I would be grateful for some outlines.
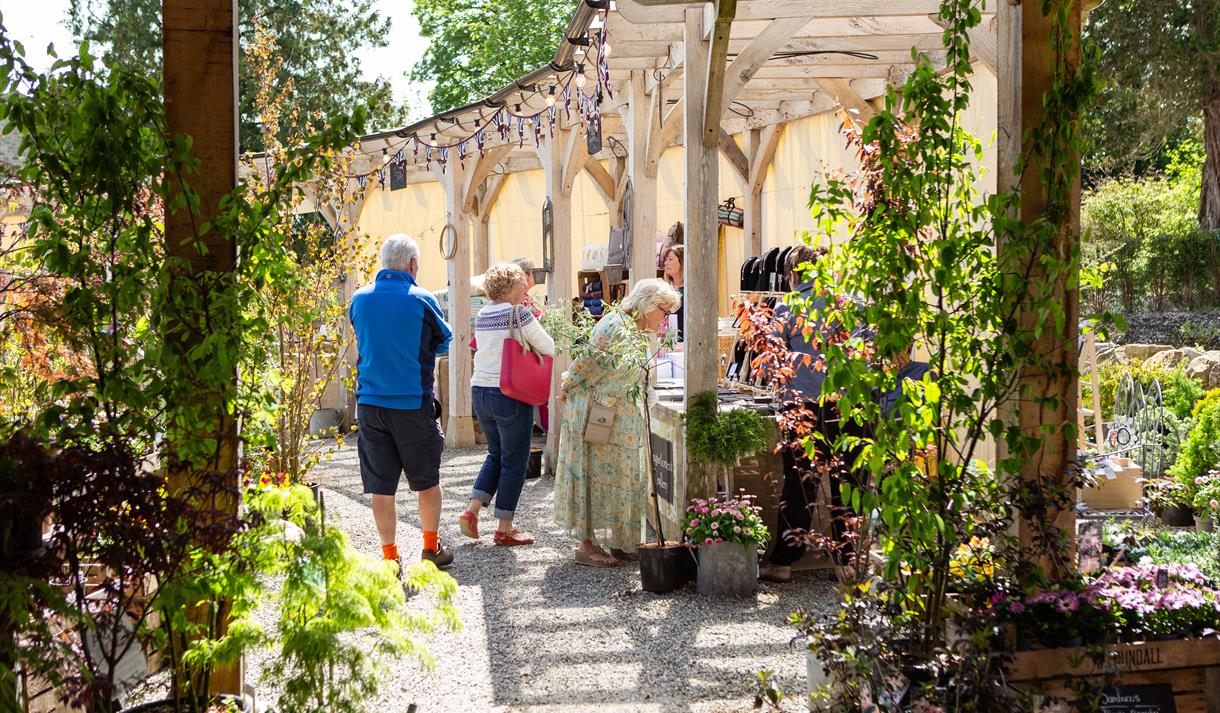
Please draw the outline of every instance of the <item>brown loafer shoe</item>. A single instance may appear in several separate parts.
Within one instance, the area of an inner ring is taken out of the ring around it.
[[[438,569],[445,569],[451,565],[454,560],[454,556],[451,550],[442,544],[436,552],[426,549],[421,550],[421,561],[431,561]]]

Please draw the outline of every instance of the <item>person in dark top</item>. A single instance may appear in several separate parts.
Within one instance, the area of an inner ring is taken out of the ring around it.
[[[667,248],[663,257],[663,272],[664,278],[679,294],[683,301],[674,314],[677,321],[677,341],[684,342],[684,245],[676,244]]]
[[[804,453],[787,447],[783,449],[784,474],[775,544],[766,563],[760,570],[760,579],[783,583],[791,580],[791,566],[804,555],[814,538],[811,532],[812,511],[816,504],[820,467],[830,467],[830,510],[832,517],[832,532],[838,557],[849,560],[852,550],[842,518],[846,514],[842,504],[839,485],[843,478],[850,475],[846,465],[855,460],[857,449],[844,453],[829,453],[830,449],[843,431],[854,434],[860,430],[853,424],[843,424],[833,402],[821,403],[822,389],[826,376],[817,342],[830,336],[825,324],[819,320],[810,324],[781,303],[774,310],[779,332],[791,353],[809,356],[807,360],[798,359],[788,386],[798,400],[791,408],[803,407],[810,411],[823,440],[816,443],[817,469]],[[802,279],[801,265],[816,262],[826,251],[807,246],[799,246],[790,252],[785,267],[789,283],[796,286],[795,292],[806,302],[809,314],[826,308],[827,298],[814,292],[812,280]],[[791,440],[795,434],[788,433],[784,437]]]
[[[358,455],[364,492],[372,496],[373,513],[385,558],[401,563],[396,542],[397,513],[394,495],[405,470],[408,487],[417,494],[424,543],[420,558],[443,568],[453,563],[452,551],[440,544],[438,532],[442,501],[440,466],[444,437],[434,408],[433,385],[436,356],[447,354],[453,334],[433,294],[415,284],[419,263],[419,248],[415,241],[402,233],[388,236],[380,251],[383,268],[372,283],[354,293],[348,315],[355,331],[357,351],[357,380]]]

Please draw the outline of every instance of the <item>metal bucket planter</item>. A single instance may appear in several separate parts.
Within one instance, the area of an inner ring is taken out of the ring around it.
[[[758,576],[758,557],[753,545],[725,542],[720,544],[700,545],[698,551],[697,591],[704,594],[735,596],[750,596],[756,591]]]

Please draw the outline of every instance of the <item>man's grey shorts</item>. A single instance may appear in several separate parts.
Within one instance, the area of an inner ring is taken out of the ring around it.
[[[383,495],[394,495],[404,470],[409,489],[418,492],[439,485],[439,474],[444,438],[433,405],[414,410],[400,410],[362,404],[358,406],[358,452],[364,493]]]

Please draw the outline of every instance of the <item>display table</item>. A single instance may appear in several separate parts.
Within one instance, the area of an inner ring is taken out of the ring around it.
[[[742,458],[732,470],[714,466],[699,466],[698,472],[688,473],[685,466],[685,433],[681,416],[685,412],[681,386],[663,381],[656,387],[657,398],[650,408],[653,473],[656,484],[664,534],[669,539],[679,539],[681,523],[687,506],[693,497],[706,497],[719,492],[735,493],[739,488],[754,496],[774,539],[778,534],[778,509],[783,480],[782,458],[774,452],[778,434],[772,431],[768,453]],[[720,410],[745,408],[770,410],[768,405],[755,403],[750,395],[720,390]],[[827,559],[818,553],[809,553],[795,565],[795,570],[826,566]]]

